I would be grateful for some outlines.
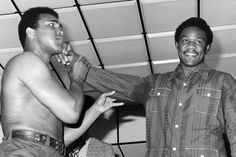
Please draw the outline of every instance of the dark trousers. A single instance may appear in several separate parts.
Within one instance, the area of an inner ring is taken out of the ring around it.
[[[10,138],[8,139],[3,141],[0,145],[0,157],[65,157],[58,152],[58,151],[51,147],[43,144],[32,141],[27,141],[22,139],[14,138]]]

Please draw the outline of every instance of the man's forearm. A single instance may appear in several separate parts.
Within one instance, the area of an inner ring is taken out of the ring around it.
[[[77,79],[78,80],[72,80],[70,84],[70,91],[71,95],[75,98],[76,102],[75,107],[75,111],[79,113],[77,114],[80,114],[82,110],[84,101],[83,85],[83,82],[82,81]]]
[[[65,126],[64,129],[64,141],[66,146],[68,146],[83,135],[94,122],[98,117],[102,114],[96,107],[92,106],[85,112],[85,115],[81,125],[77,128],[70,128]]]
[[[88,72],[86,78],[85,82],[93,88],[103,93],[112,91],[116,91],[116,93],[111,97],[113,97],[119,100],[123,101],[125,100],[133,103],[136,102],[137,104],[137,99],[133,96],[136,96],[134,93],[136,89],[137,85],[143,83],[140,81],[142,81],[140,77],[136,76],[123,74],[117,73],[112,72],[112,71],[91,67]],[[142,97],[142,95],[140,95],[136,97]]]

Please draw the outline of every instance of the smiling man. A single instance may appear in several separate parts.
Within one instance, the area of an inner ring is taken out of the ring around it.
[[[175,39],[175,43],[178,51],[178,55],[180,60],[180,64],[183,69],[185,76],[187,77],[202,63],[204,63],[205,56],[208,52],[210,49],[211,44],[213,35],[211,31],[203,24],[205,23],[200,23],[196,26],[192,26],[191,27],[191,23],[189,23],[190,26],[186,27],[185,25],[180,25],[180,27],[176,30]],[[185,22],[188,23],[188,22],[189,21]]]
[[[89,85],[95,89],[103,92],[111,90],[116,90],[115,97],[128,100],[135,102],[130,104],[143,104],[146,111],[146,146],[145,157],[226,157],[226,152],[224,143],[223,134],[227,133],[230,145],[232,157],[236,157],[236,80],[230,74],[212,69],[205,63],[204,59],[210,49],[213,38],[213,34],[209,26],[203,19],[194,17],[188,19],[179,25],[175,34],[175,44],[177,49],[180,62],[174,71],[169,72],[162,74],[157,73],[143,78],[135,76],[115,73],[107,70],[99,69],[93,67],[87,68],[89,63],[85,59],[79,61],[83,64],[84,70],[80,71],[81,76]],[[59,63],[64,58],[58,58]]]

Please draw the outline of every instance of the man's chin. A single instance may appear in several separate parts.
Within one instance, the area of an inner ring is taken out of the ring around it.
[[[191,68],[192,66],[192,68],[195,67],[196,67],[202,63],[203,62],[193,63],[184,63],[182,61],[182,65],[183,63],[186,68],[187,67]]]
[[[62,53],[62,48],[56,48],[58,49],[54,49],[54,53],[52,54],[57,55]]]

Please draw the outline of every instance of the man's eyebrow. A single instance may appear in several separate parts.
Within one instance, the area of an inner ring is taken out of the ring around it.
[[[203,40],[207,40],[207,38],[199,36],[199,37],[196,38]],[[178,38],[182,38],[189,37],[187,35],[182,35]]]

